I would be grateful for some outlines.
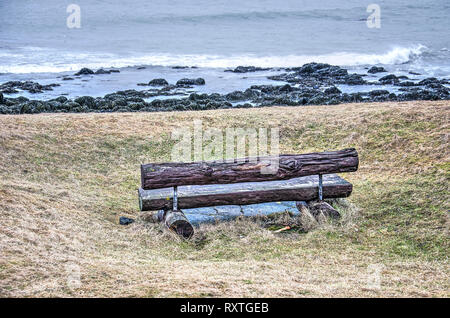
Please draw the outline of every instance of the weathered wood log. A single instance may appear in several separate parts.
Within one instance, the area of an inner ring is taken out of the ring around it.
[[[247,182],[257,182],[275,180],[284,180],[297,177],[321,174],[326,174],[356,171],[359,163],[357,151],[352,148],[337,151],[292,155],[281,155],[277,157],[268,157],[236,159],[232,162],[215,161],[186,163],[154,163],[141,165],[141,187],[145,190],[185,185],[225,184]],[[270,173],[262,173],[262,171],[273,171]]]
[[[221,185],[183,186],[178,187],[178,208],[180,209],[226,205],[242,205],[269,202],[288,201],[309,201],[318,199],[318,176],[308,176],[288,180],[257,182],[249,182],[245,183]],[[139,196],[140,210],[147,211],[163,209],[171,209],[173,205],[173,188],[165,188],[161,189],[145,190],[141,188],[139,191]],[[348,197],[352,191],[352,184],[336,175],[323,175],[323,198],[337,198]]]
[[[186,217],[182,211],[165,210],[167,211],[160,211],[163,213],[157,213],[162,216],[162,220],[167,227],[174,232],[180,236],[189,239],[194,233],[193,227]]]

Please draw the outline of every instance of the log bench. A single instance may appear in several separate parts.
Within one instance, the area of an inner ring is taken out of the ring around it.
[[[167,227],[184,237],[189,238],[193,233],[193,228],[180,209],[227,205],[243,205],[259,203],[283,201],[309,201],[348,197],[352,191],[352,184],[340,177],[335,173],[352,172],[357,170],[359,162],[357,150],[352,148],[343,150],[294,155],[281,155],[277,157],[244,158],[227,161],[213,161],[182,163],[153,163],[141,165],[141,187],[138,191],[140,211],[158,211],[158,220],[165,223]],[[272,173],[261,173],[264,169]]]

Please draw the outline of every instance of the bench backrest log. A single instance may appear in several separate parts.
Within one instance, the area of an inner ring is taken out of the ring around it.
[[[267,157],[237,159],[230,162],[216,161],[181,163],[153,163],[141,165],[141,187],[145,190],[165,188],[187,185],[228,184],[233,183],[284,180],[298,177],[357,171],[359,162],[358,152],[353,148],[343,150],[293,155],[281,155],[277,158]],[[261,173],[262,169],[270,170],[270,168],[274,168],[272,173]]]

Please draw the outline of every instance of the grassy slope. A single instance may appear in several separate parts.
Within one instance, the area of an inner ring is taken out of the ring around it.
[[[0,296],[445,296],[449,297],[449,132],[450,102],[383,103],[309,107],[286,107],[170,113],[25,115],[0,117]],[[197,118],[202,119],[204,127],[280,127],[280,145],[283,153],[298,153],[356,147],[361,155],[359,172],[345,176],[354,184],[354,192],[349,200],[358,207],[358,217],[342,226],[327,225],[306,234],[291,233],[274,234],[252,222],[244,221],[202,227],[194,240],[185,243],[158,227],[141,221],[127,227],[117,225],[118,215],[138,216],[136,193],[139,181],[139,163],[168,160],[170,156],[170,133],[173,128],[188,126]],[[81,285],[73,289],[67,284],[68,274],[73,266],[80,266]],[[382,269],[380,289],[367,284],[373,267]]]

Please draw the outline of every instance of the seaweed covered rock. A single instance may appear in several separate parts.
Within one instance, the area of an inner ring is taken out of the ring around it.
[[[32,93],[41,93],[45,91],[53,90],[53,86],[54,87],[60,86],[60,84],[54,83],[55,84],[42,85],[36,82],[30,81],[10,81],[0,85],[0,92],[11,94],[17,93],[19,92],[17,89],[23,90]]]
[[[89,96],[83,96],[73,100],[80,105],[85,106],[86,106],[89,108],[95,108],[96,105],[95,100],[93,97]]]

